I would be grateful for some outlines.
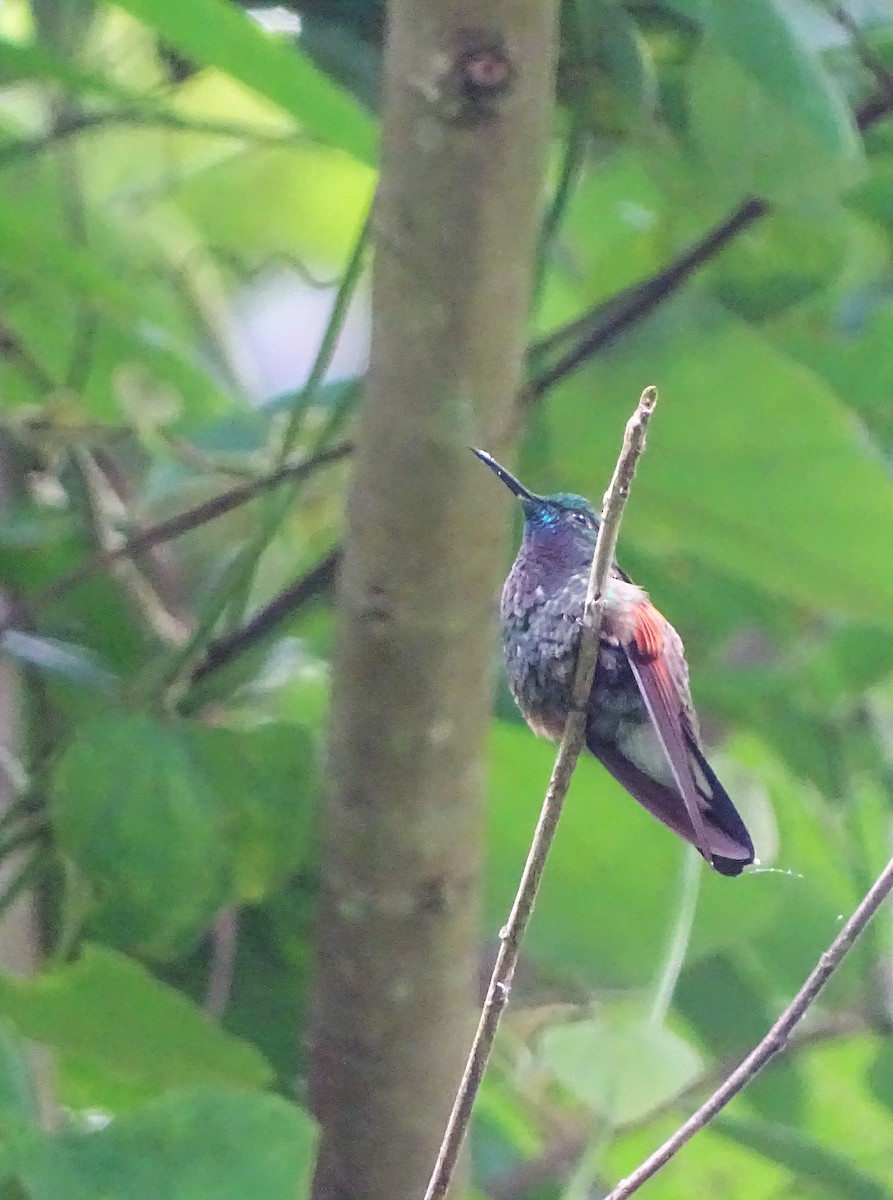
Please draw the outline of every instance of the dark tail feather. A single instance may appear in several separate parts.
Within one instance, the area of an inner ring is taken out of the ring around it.
[[[699,749],[693,748],[697,762],[711,790],[711,796],[701,794],[704,804],[702,815],[714,869],[724,876],[737,876],[754,858],[754,849],[748,832],[730,799]],[[638,802],[675,833],[698,848],[698,840],[682,798],[677,791],[645,774],[612,747],[596,740],[589,733],[586,745],[613,776]]]
[[[721,874],[736,875],[748,864],[754,861],[755,855],[754,847],[749,833],[731,799],[709,764],[699,746],[691,739],[689,743],[690,749],[710,788],[710,796],[703,796],[708,806],[705,816],[709,824],[723,831],[738,847],[745,857],[737,856],[726,863],[731,869],[725,869],[714,858],[714,865]]]

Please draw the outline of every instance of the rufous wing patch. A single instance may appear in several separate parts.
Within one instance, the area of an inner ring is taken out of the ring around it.
[[[645,603],[638,608],[632,642],[626,647],[627,657],[665,753],[680,796],[684,803],[694,834],[694,843],[708,861],[712,861],[687,744],[681,722],[682,708],[679,696],[669,671],[665,653],[664,620],[652,605]]]
[[[650,663],[659,658],[663,652],[665,643],[664,628],[664,620],[655,608],[649,603],[645,602],[636,608],[633,638],[633,647],[638,661],[642,663]]]

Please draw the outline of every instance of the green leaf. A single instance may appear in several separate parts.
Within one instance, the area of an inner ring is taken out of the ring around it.
[[[220,254],[228,250],[250,266],[263,266],[272,257],[279,258],[286,247],[288,252],[322,264],[325,277],[334,277],[351,252],[374,190],[374,173],[354,159],[333,155],[316,144],[302,144],[292,148],[270,147],[256,149],[251,155],[236,154],[212,160],[206,169],[194,172],[175,188],[174,198]]]
[[[811,1050],[799,1052],[806,1093],[809,1098],[807,1131],[829,1148],[843,1148],[850,1159],[875,1179],[890,1181],[889,1152],[890,1111],[872,1094],[869,1076],[883,1039],[873,1034],[832,1038]],[[823,1007],[827,1007],[827,993],[823,1000]],[[837,1194],[849,1196],[848,1192],[842,1190]],[[888,952],[884,944],[883,956]]]
[[[60,236],[57,205],[31,192],[27,205],[0,200],[0,280],[11,295],[6,314],[9,325],[47,376],[62,380],[70,358],[70,341],[87,303],[97,324],[91,343],[90,370],[82,405],[56,403],[56,412],[70,411],[75,425],[82,423],[84,408],[93,419],[118,421],[128,398],[139,415],[155,403],[170,426],[187,401],[191,421],[233,409],[230,398],[212,376],[182,329],[182,302],[157,282],[158,262],[152,263],[153,279],[147,280],[147,268],[107,235],[103,247],[93,246],[90,252]],[[1,396],[6,405],[42,401],[46,385],[42,383],[39,396],[28,390]],[[151,393],[149,385],[160,378],[166,386]],[[57,318],[47,327],[46,311],[53,311]]]
[[[632,401],[650,377],[659,381],[662,400],[652,425],[648,451],[625,519],[622,540],[638,541],[652,553],[690,554],[806,605],[809,611],[821,607],[888,626],[893,622],[893,562],[885,549],[893,540],[893,491],[888,472],[829,386],[777,350],[756,330],[711,304],[693,296],[677,298],[604,357],[563,385],[551,401],[555,459],[562,464],[561,487],[600,496],[616,456],[616,431],[623,428]]]
[[[260,1087],[270,1081],[271,1069],[257,1049],[214,1026],[187,998],[156,980],[139,964],[109,949],[89,945],[75,963],[27,979],[0,974],[0,1013],[21,1035],[55,1048],[66,1101],[74,1107],[112,1109],[170,1088],[196,1084]]]
[[[353,95],[370,111],[376,112],[380,104],[382,64],[382,48],[365,39],[345,22],[302,10],[300,40],[305,52],[318,67]]]
[[[348,94],[320,72],[300,50],[264,32],[250,18],[222,0],[190,0],[187,5],[178,0],[119,0],[120,6],[151,27],[182,53],[207,66],[215,66],[289,112],[311,135],[344,150],[364,162],[374,163],[376,154],[376,134],[374,121]]]
[[[95,574],[57,601],[43,617],[41,633],[49,638],[70,636],[74,631],[89,641],[88,654],[93,655],[104,668],[112,671],[117,679],[130,679],[155,649],[155,643],[134,606],[123,602],[120,585],[108,574]],[[50,585],[64,573],[83,562],[83,542],[75,539],[70,520],[71,540],[58,545],[46,544],[39,562],[27,565],[26,580],[37,587]],[[87,689],[78,681],[69,686],[71,694],[102,696],[97,688]],[[46,678],[55,685],[66,677],[57,673]]]
[[[52,782],[52,813],[60,844],[91,883],[97,908],[95,922],[108,940],[125,947],[138,947],[145,953],[163,957],[193,941],[202,932],[225,897],[224,883],[228,860],[218,812],[206,782],[193,764],[178,728],[134,714],[113,713],[94,718],[79,728],[58,762]]]
[[[761,979],[757,970],[744,968],[727,953],[702,959],[687,966],[680,976],[674,998],[674,1010],[682,1015],[699,1036],[709,1052],[711,1061],[738,1061],[746,1050],[758,1042],[772,1025],[777,1013],[771,1006],[773,997],[769,979]],[[778,1057],[765,1073],[761,1072],[747,1089],[746,1099],[764,1119],[795,1122],[803,1115],[806,1096],[795,1055]]]
[[[313,971],[313,920],[317,890],[315,880],[295,878],[257,905],[244,907],[237,916],[237,950],[228,994],[225,1021],[228,1030],[259,1048],[276,1073],[276,1089],[291,1095],[296,1077],[306,1070],[306,1044],[300,1034],[309,1019],[311,983]],[[214,964],[214,949],[206,940],[196,953],[164,970],[165,980],[202,1004],[208,991],[208,980]]]
[[[818,193],[837,194],[856,177],[861,161],[861,142],[843,92],[818,55],[799,35],[786,17],[783,0],[711,0],[707,3],[674,0],[674,6],[701,22],[706,34],[702,50],[690,69],[692,130],[715,174],[703,177],[726,191],[730,198],[757,193],[781,201],[799,198],[814,200]]]
[[[707,20],[707,28],[711,37],[736,60],[744,71],[779,102],[789,119],[810,130],[817,143],[823,144],[831,155],[844,159],[855,156],[858,139],[850,109],[836,81],[823,67],[820,58],[797,33],[785,15],[783,0],[713,0]]]
[[[666,235],[658,216],[665,201],[640,154],[633,147],[616,152],[601,163],[598,170],[584,173],[574,188],[562,221],[562,240],[568,239],[573,248],[570,262],[561,254],[556,255],[553,268],[547,273],[539,317],[541,332],[546,333],[601,301],[610,301],[617,293],[659,270],[664,260]],[[538,406],[529,413],[535,432],[540,410]]]
[[[889,238],[882,228],[849,212],[842,214],[848,249],[845,271],[832,286],[774,320],[771,333],[775,344],[823,378],[858,417],[877,446],[888,456],[893,448],[893,407],[889,402],[893,378],[893,357],[887,353],[893,334],[893,294],[883,274],[878,275],[877,264],[889,254]]]
[[[749,320],[755,321],[776,315],[836,280],[848,263],[850,223],[841,205],[834,204],[819,212],[812,207],[774,208],[750,228],[745,235],[735,239],[705,270],[705,277],[718,299],[732,311]]]
[[[651,1024],[641,1016],[629,1012],[604,1010],[587,1020],[556,1026],[546,1031],[539,1044],[539,1058],[550,1071],[580,1099],[613,1125],[641,1120],[672,1099],[698,1078],[702,1068],[700,1057],[693,1047],[669,1029]]]
[[[207,780],[226,823],[234,860],[234,895],[240,900],[255,902],[305,863],[315,845],[313,836],[316,805],[320,785],[316,743],[311,733],[299,725],[266,724],[249,731],[192,727],[189,742],[191,754]]]
[[[19,1170],[32,1200],[97,1200],[101,1197],[118,1200],[239,1200],[252,1195],[268,1200],[304,1200],[309,1194],[316,1138],[314,1122],[298,1108],[275,1096],[203,1088],[173,1094],[117,1118],[101,1131],[84,1134],[68,1133],[36,1139],[23,1152]]]
[[[133,320],[142,315],[139,296],[127,277],[122,278],[120,271],[61,235],[53,222],[54,212],[42,203],[35,211],[4,200],[0,204],[0,249],[3,271],[14,277],[49,279],[56,288],[61,286],[97,305],[109,315],[117,314],[120,320]]]
[[[893,1039],[888,1037],[880,1043],[877,1053],[868,1071],[867,1080],[872,1092],[880,1103],[893,1114]]]
[[[753,1151],[740,1146],[713,1133],[711,1124],[693,1138],[682,1153],[675,1157],[649,1181],[641,1200],[681,1200],[692,1197],[710,1197],[714,1200],[778,1200],[784,1195],[792,1200],[789,1174],[782,1168]],[[610,1180],[624,1178],[649,1155],[662,1140],[674,1133],[679,1124],[681,1114],[673,1113],[643,1125],[633,1126],[631,1131],[615,1139],[605,1152],[603,1171]]]
[[[832,151],[811,127],[791,122],[785,106],[752,80],[734,59],[707,44],[690,69],[691,132],[699,160],[698,180],[707,180],[711,196],[730,205],[753,193],[797,211],[840,196],[845,187],[857,180],[859,173],[858,143]],[[729,129],[735,129],[735,137],[729,137]]]
[[[855,1162],[835,1149],[831,1149],[803,1131],[775,1122],[746,1121],[722,1115],[715,1120],[714,1129],[726,1138],[758,1152],[794,1172],[798,1180],[837,1200],[843,1196],[848,1200],[890,1200],[893,1192],[883,1181],[868,1174]]]
[[[516,1080],[494,1078],[494,1072],[486,1072],[475,1105],[475,1157],[477,1166],[481,1132],[489,1132],[503,1147],[507,1145],[517,1154],[526,1158],[532,1158],[543,1149],[542,1133],[526,1097],[516,1088]]]
[[[793,775],[759,738],[739,735],[730,742],[729,751],[742,773],[754,779],[769,794],[777,826],[777,851],[771,859],[780,874],[758,873],[747,878],[749,884],[773,878],[783,899],[775,920],[766,922],[751,934],[747,948],[770,977],[773,996],[794,994],[860,897],[860,886],[851,873],[851,848],[842,835],[841,824],[834,811],[811,786]],[[692,934],[692,952],[700,955],[722,929],[715,926],[716,911],[701,905]],[[854,948],[832,985],[836,993],[844,986],[858,995],[860,981],[857,969],[864,940]],[[725,922],[737,922],[736,897],[727,887],[720,895],[731,900],[723,915]],[[768,1010],[774,1020],[779,1007],[773,999]]]
[[[587,757],[577,766],[524,948],[541,967],[620,984],[648,982],[664,942],[665,920],[662,907],[668,881],[675,877],[679,852],[672,835],[666,835],[604,771]],[[524,862],[554,758],[554,746],[535,738],[524,726],[496,721],[490,740],[490,767],[486,928],[492,934],[504,924]]]
[[[580,43],[573,53],[581,62],[566,72],[571,82],[570,94],[560,97],[574,105],[584,103],[591,127],[598,133],[618,135],[642,129],[651,118],[657,104],[657,84],[650,46],[639,25],[623,7],[608,4],[584,5],[576,5],[576,22],[580,26],[579,37],[575,34],[573,40]]]

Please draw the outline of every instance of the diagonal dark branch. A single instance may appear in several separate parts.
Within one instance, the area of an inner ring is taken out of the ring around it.
[[[850,36],[854,51],[864,67],[871,73],[879,89],[881,98],[889,104],[893,104],[893,73],[881,57],[874,49],[857,21],[843,6],[832,6],[829,10],[830,14]]]
[[[679,289],[695,271],[715,257],[725,246],[763,216],[769,209],[768,201],[752,196],[743,202],[731,215],[701,238],[661,271],[610,300],[551,336],[533,350],[550,348],[570,335],[581,331],[581,336],[555,363],[534,375],[528,385],[525,397],[530,401],[537,401],[558,382],[572,373],[629,328],[646,317],[665,300]]]
[[[534,403],[559,382],[571,374],[622,334],[652,313],[658,306],[678,291],[696,271],[716,257],[726,246],[770,212],[771,204],[761,196],[746,199],[727,217],[660,271],[562,327],[531,348],[533,360],[571,340],[571,346],[554,363],[533,373],[521,400]],[[861,105],[854,118],[860,132],[865,133],[879,120],[893,112],[893,88],[886,79],[881,92]]]
[[[332,590],[341,558],[341,547],[337,546],[311,570],[281,591],[270,601],[259,609],[241,626],[209,643],[204,655],[191,672],[190,684],[197,684],[267,638],[279,626],[305,604]]]

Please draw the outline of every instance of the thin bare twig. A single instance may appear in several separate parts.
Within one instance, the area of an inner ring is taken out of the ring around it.
[[[220,912],[214,921],[210,931],[211,964],[204,1008],[206,1015],[219,1022],[223,1016],[231,996],[236,960],[239,914],[237,907],[230,907]]]
[[[592,1140],[591,1120],[562,1130],[536,1156],[518,1163],[488,1185],[486,1191],[489,1200],[516,1200],[550,1184],[561,1183]],[[640,1131],[678,1110],[683,1102],[692,1101],[708,1087],[716,1087],[741,1061],[740,1056],[732,1056],[711,1067],[681,1091],[645,1115],[620,1123],[614,1131],[615,1135]],[[869,1020],[857,1013],[843,1012],[829,1017],[822,1024],[792,1036],[787,1049],[787,1055],[808,1051],[826,1043],[871,1032],[873,1027]]]
[[[765,1036],[754,1049],[687,1121],[629,1176],[610,1192],[605,1200],[626,1200],[665,1165],[695,1134],[712,1120],[756,1075],[773,1057],[783,1051],[794,1028],[803,1017],[885,899],[893,887],[893,858],[885,868],[826,951],[821,956],[816,966],[792,1001]]]
[[[114,558],[113,573],[145,624],[161,641],[170,645],[179,645],[188,635],[188,627],[170,610],[149,576],[130,559]],[[84,497],[93,535],[99,545],[100,553],[107,554],[114,549],[114,519],[122,512],[123,504],[101,469],[94,454],[83,448],[75,447],[72,458],[81,475]]]
[[[647,426],[657,400],[657,389],[648,386],[642,394],[637,407],[626,428],[624,440],[615,471],[603,502],[603,511],[586,594],[570,710],[532,843],[507,924],[500,932],[500,947],[475,1036],[424,1200],[442,1200],[450,1186],[476,1098],[493,1045],[499,1022],[508,1000],[521,945],[576,763],[583,745],[587,705],[597,662],[604,590],[615,551],[620,523],[636,465],[644,447]]]

